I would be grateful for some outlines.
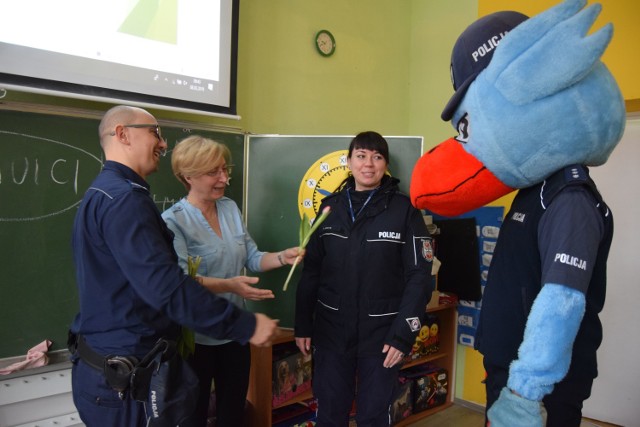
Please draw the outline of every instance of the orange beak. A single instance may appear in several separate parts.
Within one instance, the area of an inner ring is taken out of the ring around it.
[[[426,209],[441,216],[456,216],[485,205],[514,190],[504,184],[476,158],[464,150],[460,142],[451,137],[423,155],[416,164],[413,171],[410,187],[410,195],[413,205],[420,209]]]

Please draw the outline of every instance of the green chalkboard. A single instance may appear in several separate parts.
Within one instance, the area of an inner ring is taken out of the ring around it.
[[[77,207],[86,189],[101,169],[103,158],[97,135],[98,116],[76,114],[75,116],[7,110],[0,111],[0,358],[25,355],[28,349],[46,339],[54,341],[51,350],[65,349],[67,329],[78,309],[78,300],[70,244],[72,224]],[[208,128],[204,125],[166,122],[159,123],[171,150],[179,140],[191,134],[199,134],[223,142],[230,148],[235,166],[234,177],[226,193],[242,207],[245,146],[245,134],[236,131]],[[161,162],[159,171],[148,178],[155,201],[160,211],[166,209],[185,194],[185,190],[173,175],[168,154]]]
[[[316,164],[319,160],[340,150],[346,150],[353,136],[301,136],[253,135],[248,137],[248,153],[246,166],[248,171],[245,206],[248,230],[260,249],[271,252],[298,245],[298,231],[301,218],[300,207],[306,201],[297,199],[305,176],[317,178],[318,174],[306,175],[310,168],[315,165],[321,170],[320,174],[326,172],[339,174],[338,170],[332,172],[333,164],[323,166]],[[296,285],[301,269],[299,265],[286,291],[282,290],[290,267],[280,268],[260,275],[260,286],[274,290],[275,299],[248,303],[249,308],[256,312],[261,312],[279,320],[282,327],[293,327]],[[400,179],[400,189],[408,194],[411,175],[414,165],[422,153],[423,137],[394,137],[386,137],[389,145],[390,153],[389,173]]]

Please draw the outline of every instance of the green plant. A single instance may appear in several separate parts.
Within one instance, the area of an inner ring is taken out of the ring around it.
[[[177,342],[177,349],[184,359],[195,352],[195,336],[193,331],[186,327],[182,325],[181,331],[181,335]],[[188,272],[189,276],[195,278],[198,269],[201,261],[201,257],[199,256],[193,257],[188,255],[187,259],[188,263]]]

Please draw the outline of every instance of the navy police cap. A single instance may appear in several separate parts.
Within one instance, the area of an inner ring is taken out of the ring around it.
[[[481,71],[487,67],[491,59],[496,46],[507,33],[528,18],[525,14],[513,11],[502,11],[485,16],[472,23],[458,38],[453,49],[451,59],[451,78],[455,92],[440,116],[445,122],[450,120],[469,87]]]

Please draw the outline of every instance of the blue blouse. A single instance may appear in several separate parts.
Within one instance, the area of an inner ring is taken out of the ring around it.
[[[197,273],[201,276],[221,278],[228,278],[241,275],[244,267],[253,272],[262,272],[260,265],[264,252],[259,251],[256,244],[250,236],[242,219],[240,210],[235,202],[227,197],[221,197],[216,203],[222,238],[217,235],[199,209],[188,202],[185,197],[170,208],[163,212],[162,217],[175,235],[173,244],[179,258],[179,263],[186,273],[188,266],[187,262],[188,256],[194,257],[198,256],[202,258]],[[228,342],[230,340],[219,340],[196,333],[196,342],[205,345],[216,345]],[[246,303],[243,298],[235,293],[222,293],[218,295],[231,301],[238,306],[244,308]]]

